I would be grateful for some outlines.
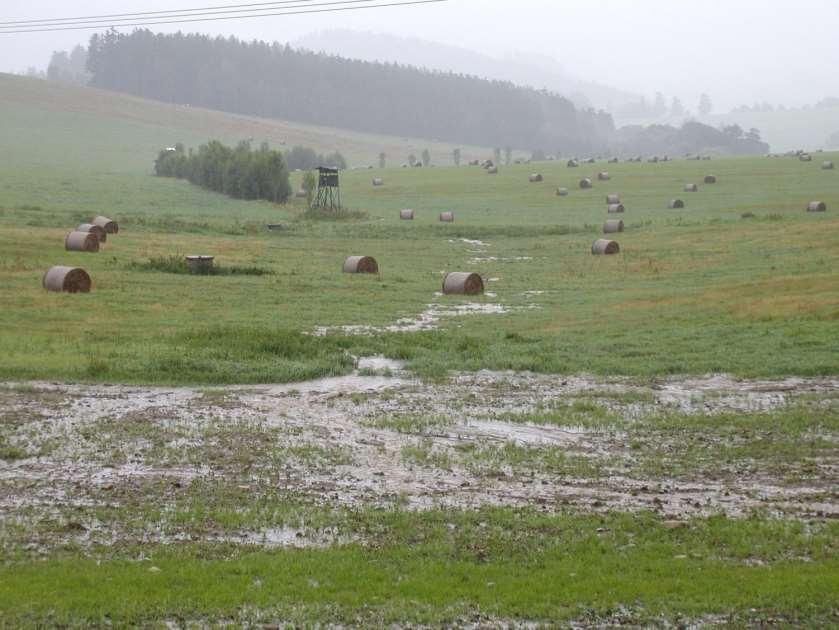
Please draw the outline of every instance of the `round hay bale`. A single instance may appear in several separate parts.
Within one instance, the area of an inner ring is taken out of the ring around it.
[[[484,293],[484,284],[480,275],[476,273],[466,272],[452,272],[447,274],[443,282],[443,293],[447,295],[451,294],[470,295],[479,295]]]
[[[617,194],[611,194],[607,195],[606,200],[607,205],[616,204],[620,203],[620,196]]]
[[[104,216],[96,216],[92,221],[93,224],[101,226],[108,234],[118,234],[119,230],[118,224],[114,221]]]
[[[561,187],[556,189],[556,195],[558,196],[568,196],[569,192],[567,188]]]
[[[707,184],[713,184],[717,183],[717,179],[716,176],[712,175],[706,175],[704,178],[704,183]]]
[[[374,274],[378,273],[379,269],[377,262],[375,259],[369,256],[350,256],[344,261],[343,268],[343,273],[367,273]]]
[[[372,181],[372,185],[375,187],[383,186],[383,180],[380,178],[373,178]]]
[[[490,175],[497,175],[499,171],[498,172],[498,167],[494,166],[492,166],[486,169],[486,173]]]
[[[68,251],[76,251],[94,253],[99,251],[99,240],[95,233],[89,232],[81,232],[75,231],[68,234],[65,240],[65,249]]]
[[[685,184],[683,188],[684,192],[698,192],[698,186],[695,184]]]
[[[413,220],[414,218],[414,211],[411,209],[404,209],[400,211],[400,219],[403,220]]]
[[[588,178],[582,178],[579,183],[579,187],[582,189],[589,189],[593,187],[592,179]]]
[[[214,260],[214,256],[204,255],[189,255],[185,257],[190,273],[195,274],[206,275],[210,273],[213,267]]]
[[[610,180],[610,176],[608,172],[599,172],[597,175],[597,179],[600,181],[608,181]]]
[[[543,180],[543,176],[538,173],[534,173],[529,175],[529,182],[531,183],[535,183],[542,182]]]
[[[87,272],[83,269],[66,266],[54,266],[45,273],[42,279],[42,284],[43,288],[49,291],[75,293],[79,292],[84,293],[90,292],[91,286],[91,279]]]
[[[668,208],[671,209],[681,209],[685,207],[684,201],[680,199],[672,199],[668,204]]]
[[[603,225],[603,234],[622,232],[624,231],[624,222],[621,220],[607,220]]]
[[[454,213],[450,211],[448,211],[440,213],[439,217],[439,221],[442,222],[454,222]]]
[[[624,213],[625,209],[623,204],[618,203],[614,204],[608,204],[608,214],[619,213]]]
[[[827,208],[826,203],[819,201],[813,201],[808,204],[808,209],[807,207],[808,212],[826,212]]]
[[[610,255],[619,253],[620,249],[618,243],[608,239],[597,239],[593,244],[591,250],[593,255]]]
[[[650,163],[656,163],[660,160],[659,159],[657,156],[653,156],[648,159],[649,164]]]
[[[592,157],[584,160],[584,163],[589,164],[594,164],[596,160]]]
[[[822,165],[822,170],[833,170],[834,168],[834,163],[831,161],[824,161]]]
[[[812,156],[808,154],[804,153],[806,154],[801,154],[799,157],[800,161],[805,162],[811,162],[812,160]]]
[[[574,159],[570,159],[567,163],[567,167],[570,168],[575,168],[579,167],[579,164],[578,160]]]
[[[85,223],[78,226],[75,231],[78,232],[89,232],[95,234],[100,242],[106,242],[107,238],[107,233],[103,227],[95,224],[89,223]]]

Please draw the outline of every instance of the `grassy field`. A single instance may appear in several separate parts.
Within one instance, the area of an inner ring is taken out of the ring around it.
[[[406,360],[421,374],[440,377],[449,369],[524,369],[542,372],[653,375],[722,372],[745,376],[835,374],[839,369],[839,218],[839,177],[818,166],[780,158],[607,165],[612,178],[588,191],[577,190],[577,179],[607,168],[603,163],[570,170],[558,162],[508,167],[495,178],[474,167],[346,172],[342,177],[344,204],[367,215],[366,221],[305,221],[301,207],[241,202],[149,174],[156,149],[177,139],[191,146],[206,139],[193,129],[162,128],[127,116],[56,111],[38,103],[4,103],[0,142],[14,157],[0,165],[0,273],[5,301],[1,377],[147,382],[222,383],[296,380],[347,370],[346,354],[379,353]],[[358,337],[336,333],[315,341],[300,336],[318,327],[383,326],[422,314],[433,303],[449,310],[466,302],[497,305],[493,315],[442,318],[438,330]],[[264,276],[193,277],[142,270],[151,257],[192,253],[214,253],[220,264],[258,266],[272,273]],[[96,255],[63,252],[63,236],[71,227],[101,212],[118,220],[124,230]],[[621,255],[597,259],[588,253],[604,219],[606,193],[619,192],[627,208]],[[49,295],[40,288],[40,275],[52,264],[83,265],[94,278],[95,292],[85,296]],[[488,279],[489,296],[473,300],[437,296],[443,271],[474,270]],[[353,277],[338,273],[345,256],[360,253],[377,257],[381,276]],[[695,193],[681,193],[683,183],[700,181],[710,171],[720,181]],[[810,215],[803,210],[812,198],[826,201],[829,212]],[[457,222],[444,226],[435,221],[440,210],[454,210]],[[674,196],[686,198],[685,210],[668,210],[665,203]],[[398,209],[415,208],[416,221],[399,222]],[[528,185],[527,174],[538,168],[546,182]],[[558,185],[572,188],[569,198],[553,195]],[[371,176],[383,176],[386,186],[372,188]],[[268,231],[267,223],[283,223],[285,230]]]
[[[343,201],[355,219],[308,219],[302,206],[237,201],[150,173],[158,148],[180,141],[192,147],[213,137],[297,142],[371,161],[379,150],[405,152],[410,142],[240,118],[3,76],[0,85],[0,278],[0,380],[83,382],[82,386],[4,383],[0,391],[0,626],[321,623],[345,625],[563,623],[832,625],[837,622],[836,501],[837,422],[835,378],[803,387],[791,400],[787,381],[708,386],[686,379],[684,410],[662,395],[686,377],[719,372],[750,378],[836,377],[839,371],[839,174],[821,170],[819,162],[764,158],[584,165],[574,170],[556,162],[506,167],[494,178],[476,167],[347,171],[341,175]],[[64,252],[63,238],[71,228],[99,213],[119,220],[121,231],[94,254]],[[626,207],[620,255],[594,258],[589,250],[606,217],[606,193],[619,193]],[[85,267],[95,287],[87,296],[47,293],[40,287],[42,273],[56,263]],[[224,385],[295,382],[354,373],[362,388],[348,393],[235,389]],[[261,272],[198,277],[169,271],[160,258],[211,253],[224,269]],[[376,355],[404,361],[408,385],[371,393],[365,385],[392,378],[388,371],[357,371],[356,358]],[[487,283],[487,295],[467,298],[439,295],[444,271],[478,271]],[[340,273],[346,255],[373,255],[382,273],[362,278]],[[494,375],[458,386],[447,377],[481,370],[532,371],[545,377]],[[603,169],[612,177],[583,192],[576,182]],[[804,212],[815,198],[828,204],[826,213]],[[593,375],[576,391],[561,390],[581,375]],[[293,544],[270,545],[265,536],[289,536]],[[442,210],[455,211],[455,224],[437,222]],[[414,208],[416,221],[399,221],[401,208]],[[666,209],[677,196],[687,202],[684,210]],[[108,383],[139,384],[139,390],[99,386]],[[433,145],[443,164],[451,147]],[[534,170],[544,174],[544,183],[527,183]],[[699,193],[682,193],[687,182],[699,183]],[[532,444],[528,430],[552,441]],[[516,437],[499,440],[496,425]],[[584,428],[583,443],[567,441]]]

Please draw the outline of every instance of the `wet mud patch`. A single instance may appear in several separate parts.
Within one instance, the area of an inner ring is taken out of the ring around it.
[[[457,375],[445,384],[426,384],[403,372],[401,364],[381,357],[358,358],[354,374],[304,383],[203,389],[73,385],[4,385],[2,391],[12,409],[27,409],[29,420],[2,424],[2,443],[19,451],[0,451],[0,535],[4,545],[105,544],[193,540],[280,544],[283,535],[264,534],[278,528],[301,528],[301,521],[288,516],[288,505],[306,505],[313,509],[391,507],[419,510],[442,508],[474,509],[489,506],[533,507],[549,513],[564,511],[650,510],[670,520],[718,514],[741,518],[756,511],[799,519],[839,518],[839,380],[797,379],[742,381],[723,376],[638,382],[623,378],[603,379],[486,372]],[[301,544],[318,539],[306,533]]]

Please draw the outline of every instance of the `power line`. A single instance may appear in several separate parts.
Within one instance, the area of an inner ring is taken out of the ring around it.
[[[296,15],[383,8],[441,3],[450,0],[407,0],[359,6],[346,6],[326,8],[309,8],[353,2],[379,2],[379,0],[344,0],[340,2],[331,2],[316,4],[301,5],[301,10],[264,13],[256,11],[265,11],[270,9],[252,9],[250,13],[243,15],[226,15],[218,17],[199,17],[183,19],[129,22],[122,24],[114,24],[104,20],[94,25],[75,25],[71,22],[59,25],[37,24],[30,24],[39,28],[23,28],[12,30],[1,30],[8,27],[0,27],[0,35],[83,30],[95,30],[108,26],[120,26],[124,27],[206,22]],[[215,13],[206,13],[203,15],[218,15]],[[307,0],[290,0],[300,2]],[[162,17],[178,17],[172,15]]]
[[[186,9],[180,10],[181,14],[161,15],[157,17],[149,17],[148,20],[160,20],[172,18],[178,19],[216,15],[233,17],[237,14],[249,14],[241,17],[258,17],[268,11],[276,9],[302,9],[314,7],[370,3],[380,0],[334,0],[330,1],[318,0],[286,0],[282,2],[260,3],[274,5],[266,8],[230,9],[216,7],[222,10],[205,11],[198,9]],[[117,22],[135,23],[141,18],[135,17],[120,17],[113,19],[90,19],[84,18],[74,22],[54,23],[47,21],[40,23],[33,23],[23,27],[4,26],[0,25],[0,33],[7,32],[3,29],[11,29],[60,28],[87,25],[104,27],[109,26],[120,26]],[[293,4],[298,6],[285,7],[277,6]]]
[[[70,17],[0,21],[0,28],[5,27],[33,28],[43,26],[55,26],[70,25],[92,21],[100,22],[115,18],[124,18],[120,21],[139,19],[146,17],[150,19],[156,19],[184,17],[178,14],[189,14],[200,12],[237,13],[232,9],[242,9],[247,8],[252,11],[269,10],[281,7],[278,5],[305,4],[313,2],[316,0],[278,0],[271,2],[264,2],[241,4],[208,6],[183,9],[107,14]]]

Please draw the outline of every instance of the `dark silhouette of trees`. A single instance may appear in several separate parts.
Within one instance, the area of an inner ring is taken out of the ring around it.
[[[612,117],[603,112],[576,109],[570,100],[551,92],[515,86],[511,83],[391,64],[356,61],[258,41],[246,42],[237,39],[183,34],[155,34],[148,30],[136,30],[129,35],[111,31],[91,37],[87,64],[91,85],[163,101],[200,106],[237,113],[323,125],[366,132],[444,140],[464,144],[526,148],[562,146],[567,152],[591,153],[604,150],[614,129]]]
[[[237,198],[253,200],[260,199],[280,203],[287,201],[291,194],[289,174],[283,153],[269,149],[266,143],[257,150],[252,150],[248,142],[241,142],[234,149],[214,140],[193,151],[186,152],[180,143],[173,149],[163,149],[155,162],[155,175],[185,179],[199,186]]]

